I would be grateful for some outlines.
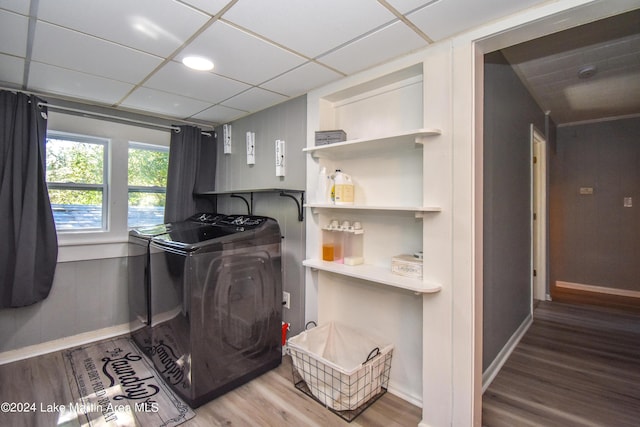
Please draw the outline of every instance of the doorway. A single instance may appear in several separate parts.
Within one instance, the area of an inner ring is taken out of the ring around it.
[[[530,128],[530,139],[532,155],[531,181],[532,185],[531,191],[532,205],[532,225],[531,230],[532,252],[532,303],[536,300],[550,300],[548,284],[547,227],[547,144],[546,137],[531,123]]]

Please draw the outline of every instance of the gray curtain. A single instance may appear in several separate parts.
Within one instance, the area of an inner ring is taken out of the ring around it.
[[[45,149],[46,145],[47,113],[46,108],[37,106],[40,101],[37,97],[0,90],[0,274],[0,308],[27,306],[47,298],[51,288],[57,262],[58,246],[56,230],[47,190],[45,173],[46,163]]]
[[[210,190],[214,190],[216,140],[214,135],[210,136],[203,135],[199,128],[192,126],[180,126],[178,132],[172,131],[170,145],[165,212],[165,223],[183,220],[198,212],[201,207],[199,200],[192,194],[197,191],[204,191],[204,182],[210,181]]]

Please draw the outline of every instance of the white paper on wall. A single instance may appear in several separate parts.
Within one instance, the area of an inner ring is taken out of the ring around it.
[[[223,127],[223,138],[224,154],[231,154],[232,140],[232,126],[229,124],[224,124]]]
[[[255,133],[253,132],[247,132],[246,135],[246,139],[247,161],[247,165],[251,165],[255,164]]]
[[[276,172],[276,176],[285,176],[285,140],[275,140],[275,154]]]

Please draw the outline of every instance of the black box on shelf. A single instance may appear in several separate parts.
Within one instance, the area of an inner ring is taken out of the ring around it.
[[[330,144],[340,142],[346,141],[346,133],[342,130],[330,130],[326,131],[315,131],[315,145],[318,146]]]

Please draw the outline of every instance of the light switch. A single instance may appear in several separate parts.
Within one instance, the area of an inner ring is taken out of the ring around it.
[[[579,194],[584,195],[592,195],[593,193],[593,187],[580,187],[579,192]]]
[[[624,201],[623,203],[625,208],[631,208],[632,206],[632,197],[624,197]]]

